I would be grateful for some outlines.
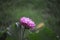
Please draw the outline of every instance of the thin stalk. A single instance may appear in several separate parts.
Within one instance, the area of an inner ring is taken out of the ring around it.
[[[24,40],[24,36],[25,30],[24,26],[21,26],[21,39],[19,40]]]
[[[24,37],[25,32],[25,28],[23,29],[22,40],[26,39],[25,38],[25,35]]]

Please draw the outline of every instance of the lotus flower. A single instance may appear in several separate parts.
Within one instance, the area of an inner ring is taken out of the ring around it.
[[[25,17],[21,17],[23,18],[20,18],[20,24],[27,28],[35,29],[33,28],[35,28],[35,24],[34,21],[33,21],[29,18]]]

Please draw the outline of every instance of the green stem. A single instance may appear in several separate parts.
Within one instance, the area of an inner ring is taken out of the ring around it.
[[[25,32],[25,28],[24,27],[23,32],[22,37],[23,35],[22,40],[26,39],[25,38],[25,35],[24,37]]]
[[[19,40],[24,40],[24,36],[25,30],[24,26],[21,26],[21,39]]]

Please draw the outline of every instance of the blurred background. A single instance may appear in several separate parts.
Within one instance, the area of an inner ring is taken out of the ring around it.
[[[28,35],[27,38],[28,38],[28,40],[60,40],[60,0],[0,0],[0,40],[2,40],[1,37],[4,37],[3,40],[4,40],[4,38],[7,40],[12,40],[12,38],[11,37],[6,37],[6,34],[2,33],[2,31],[5,31],[6,28],[7,28],[9,25],[13,25],[15,22],[19,21],[19,20],[21,17],[25,16],[25,17],[28,17],[31,18],[36,23],[36,27],[39,27],[42,22],[44,23],[44,26],[41,27],[41,28],[39,28],[39,32],[38,33],[36,33],[35,32]],[[4,34],[4,35],[3,34]],[[6,37],[6,38],[5,37]]]

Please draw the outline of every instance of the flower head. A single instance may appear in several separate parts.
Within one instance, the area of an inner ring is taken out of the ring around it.
[[[25,26],[25,27],[33,29],[35,26],[34,20],[33,22],[30,18],[25,17],[21,17],[23,18],[20,18],[20,21],[21,25]]]

